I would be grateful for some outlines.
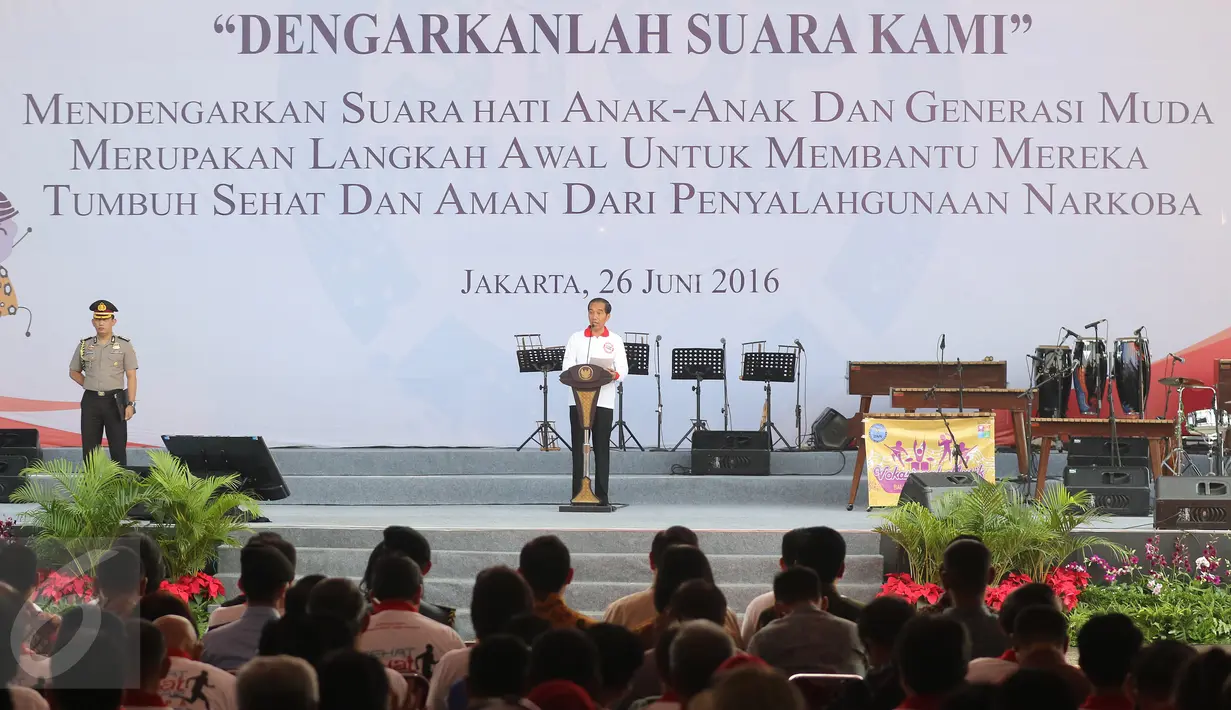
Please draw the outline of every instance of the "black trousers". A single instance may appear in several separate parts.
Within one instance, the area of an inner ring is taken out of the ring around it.
[[[126,403],[127,397],[125,390],[113,390],[101,396],[95,391],[85,391],[81,403],[81,429],[83,456],[88,457],[89,453],[101,445],[104,429],[108,441],[110,458],[122,466],[126,466],[127,424],[123,417],[123,407]]]
[[[596,406],[591,431],[591,443],[595,461],[593,476],[594,493],[602,504],[608,504],[608,486],[610,455],[610,439],[613,420],[613,409]],[[572,491],[574,497],[581,491],[583,475],[585,435],[576,406],[571,404],[570,412],[573,465]]]

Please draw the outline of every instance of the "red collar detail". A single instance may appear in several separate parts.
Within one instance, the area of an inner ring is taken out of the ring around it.
[[[1011,662],[1017,662],[1018,660],[1017,655],[1015,649],[1010,648],[1003,653],[998,659]]]
[[[168,707],[159,695],[155,693],[150,693],[137,689],[130,689],[125,691],[123,698],[123,705],[131,707]]]
[[[1115,695],[1093,696],[1089,697],[1081,707],[1084,710],[1132,710],[1135,706],[1133,700],[1126,695],[1120,694]]]
[[[610,333],[609,329],[605,325],[603,330],[597,337],[609,337]],[[585,337],[596,337],[592,331],[591,327],[587,327],[584,332]]]
[[[939,710],[943,703],[943,696],[937,696],[917,695],[908,697],[898,706],[898,710]]]
[[[194,660],[190,654],[186,652],[179,649],[167,649],[167,653],[168,657],[175,658],[179,658],[191,660]]]
[[[387,611],[419,612],[420,608],[419,605],[404,601],[391,601],[387,602],[380,602],[374,605],[371,613],[375,614]]]
[[[681,698],[672,690],[667,689],[658,699],[658,702],[666,703],[670,702],[679,703]]]

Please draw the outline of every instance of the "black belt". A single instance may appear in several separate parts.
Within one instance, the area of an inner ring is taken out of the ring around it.
[[[92,392],[100,397],[112,396],[113,397],[125,391],[124,389],[114,389],[116,390],[102,391],[93,390]]]

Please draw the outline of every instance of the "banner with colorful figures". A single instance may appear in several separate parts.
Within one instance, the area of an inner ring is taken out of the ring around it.
[[[869,418],[864,419],[869,507],[891,507],[896,505],[905,483],[912,473],[934,473],[966,471],[984,478],[990,482],[995,482],[995,438],[994,415],[974,417],[943,417]]]

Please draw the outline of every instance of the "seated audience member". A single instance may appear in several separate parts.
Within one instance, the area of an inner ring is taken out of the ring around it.
[[[166,569],[163,559],[162,548],[149,534],[133,530],[117,539],[111,548],[125,547],[133,551],[138,557],[141,563],[142,595],[161,590],[162,583],[166,578]]]
[[[1000,710],[1077,710],[1080,702],[1073,697],[1071,682],[1052,671],[1036,668],[1023,668],[1007,678],[1000,686],[996,694],[994,708]]]
[[[1011,639],[1016,662],[999,659],[980,659],[981,663],[971,662],[967,677],[967,682],[999,684],[1022,669],[1048,670],[1069,684],[1075,706],[1081,704],[1089,695],[1092,690],[1091,684],[1082,672],[1070,665],[1066,659],[1069,638],[1067,617],[1053,605],[1029,607],[1015,611],[1016,626]]]
[[[345,577],[333,577],[325,579],[314,585],[309,595],[306,609],[308,618],[318,619],[324,617],[332,618],[344,623],[349,633],[357,637],[365,626],[369,611],[367,601],[362,592],[354,582]]]
[[[187,602],[168,591],[158,591],[144,595],[137,605],[137,616],[147,621],[153,622],[162,617],[172,615],[181,617],[190,623],[195,630],[196,619]]]
[[[1000,710],[996,703],[999,692],[999,686],[987,684],[967,684],[957,690],[945,699],[941,706],[941,710]]]
[[[533,593],[535,601],[535,614],[547,620],[554,629],[575,628],[585,628],[597,622],[568,607],[564,600],[564,591],[573,578],[569,550],[558,536],[549,535],[536,538],[525,544],[520,553],[519,572],[527,582]]]
[[[427,577],[432,569],[431,550],[430,544],[424,535],[413,528],[402,526],[388,526],[383,532],[383,540],[375,546],[369,557],[368,565],[363,577],[362,588],[370,594],[375,564],[381,558],[390,553],[400,553],[412,559],[419,567],[423,577]],[[452,627],[456,624],[456,609],[437,605],[424,601],[420,605],[420,613],[433,621]]]
[[[480,707],[484,710],[517,710],[524,707],[522,699],[529,690],[528,677],[530,662],[530,649],[516,637],[504,634],[490,634],[474,647],[470,655],[470,671],[465,680],[470,705]]]
[[[795,566],[805,567],[816,573],[820,580],[822,588],[822,595],[830,614],[854,623],[863,605],[843,596],[837,591],[836,582],[845,572],[846,543],[841,534],[829,527],[819,526],[792,531],[798,533],[793,543],[795,557],[793,563],[786,565],[787,538],[783,540],[784,555],[780,563],[786,569]],[[771,593],[753,600],[746,612],[745,627],[748,623],[747,616],[753,614],[754,624],[745,640],[749,642],[751,634],[779,616]]]
[[[763,659],[770,665],[789,675],[797,673],[834,673],[864,675],[866,671],[866,657],[858,636],[856,624],[828,613],[822,600],[820,578],[810,569],[799,566],[780,572],[774,579],[774,591],[779,617],[756,633],[749,644],[748,653]]]
[[[389,706],[390,690],[386,670],[379,661],[370,655],[350,649],[343,649],[330,652],[324,657],[317,672],[319,683],[319,710],[386,710]]]
[[[1143,637],[1130,618],[1122,614],[1105,614],[1092,617],[1079,631],[1077,637],[1080,667],[1093,687],[1092,693],[1082,707],[1091,710],[1133,710],[1134,704],[1129,694],[1128,679],[1137,655],[1143,645]]]
[[[349,579],[336,577],[323,580],[314,587],[309,595],[306,616],[298,626],[310,630],[303,641],[308,644],[304,649],[313,656],[304,658],[318,668],[325,655],[334,650],[359,650],[359,637],[365,627],[371,628],[366,598],[357,585]],[[409,685],[401,670],[389,667],[383,658],[378,657],[385,669],[393,707],[401,707],[409,693]],[[431,671],[431,659],[410,657],[409,662]],[[389,631],[389,626],[397,621],[397,617],[385,617],[382,630]],[[408,558],[396,554],[389,557],[414,565]],[[415,668],[405,668],[406,672],[423,672]],[[377,637],[376,642],[387,640]],[[303,657],[302,651],[295,654]]]
[[[232,710],[236,704],[235,678],[231,674],[199,661],[201,646],[197,638],[197,629],[194,625],[178,614],[171,613],[153,620],[153,625],[162,635],[169,660],[169,668],[158,689],[158,693],[169,707],[197,710]]]
[[[672,545],[663,553],[662,562],[654,581],[654,604],[657,615],[655,619],[632,630],[641,640],[644,648],[648,650],[655,647],[658,636],[664,628],[673,622],[669,606],[677,590],[685,583],[692,580],[703,580],[713,586],[714,582],[712,571],[708,559],[702,551],[695,547],[683,545]],[[728,628],[733,638],[738,638],[738,628]]]
[[[703,579],[692,579],[679,586],[669,602],[663,623],[668,629],[673,624],[694,620],[706,620],[720,625],[728,610],[725,597],[717,587]],[[635,700],[657,696],[663,693],[664,681],[669,677],[658,672],[661,665],[657,662],[662,633],[660,643],[646,652],[640,669],[635,673],[629,689],[621,702],[616,706],[617,710],[625,710]]]
[[[447,652],[464,649],[465,644],[455,630],[428,618],[418,612],[423,590],[421,574],[417,565],[411,558],[391,553],[377,562],[373,571],[371,593],[375,603],[366,628],[358,637],[358,649],[373,655],[388,667],[400,672],[415,672],[431,680],[436,666]]]
[[[1175,710],[1210,710],[1218,707],[1231,675],[1231,657],[1221,648],[1215,647],[1202,652],[1187,664],[1178,681],[1176,692]],[[1087,703],[1087,707],[1095,707]]]
[[[238,672],[236,685],[239,710],[317,710],[319,699],[318,676],[312,666],[302,659],[288,656],[255,657]]]
[[[44,615],[41,610],[32,600],[38,580],[38,558],[34,549],[25,545],[11,542],[0,546],[0,583],[6,584],[14,590],[23,601],[22,608],[15,622],[15,632],[23,642],[28,642],[36,629],[42,622],[51,620],[51,615]]]
[[[602,623],[589,628],[585,632],[595,644],[599,652],[601,685],[593,700],[602,707],[609,707],[625,695],[629,688],[635,673],[642,667],[645,660],[645,653],[638,638],[627,628],[614,624]]]
[[[47,710],[48,706],[45,700],[35,691],[26,687],[20,687],[13,684],[19,669],[19,658],[13,653],[0,651],[0,705],[7,701],[7,707],[16,710]],[[0,584],[0,633],[5,638],[10,639],[14,638],[15,630],[23,629],[23,610],[28,600],[28,594],[23,594],[4,584]]]
[[[1032,582],[1021,586],[1011,592],[1004,600],[998,613],[998,621],[1002,630],[1007,636],[1011,637],[1015,628],[1017,614],[1023,609],[1033,606],[1051,606],[1061,610],[1060,602],[1053,589],[1046,584]],[[1016,662],[1016,653],[1011,646],[997,660]],[[971,666],[972,671],[980,664],[988,662],[986,658],[972,659]]]
[[[1159,640],[1142,649],[1137,658],[1130,676],[1132,693],[1138,710],[1175,710],[1176,689],[1184,668],[1198,654],[1191,646],[1175,640]]]
[[[105,621],[96,631],[82,629],[80,617],[71,639],[65,639],[62,648],[71,642],[78,651],[73,653],[57,653],[51,657],[52,680],[47,691],[48,705],[59,710],[120,710],[123,698],[123,690],[128,673],[126,662],[129,658],[126,632],[119,618],[108,612],[102,612]]]
[[[899,670],[902,685],[906,698],[898,707],[914,710],[938,710],[946,698],[963,685],[970,656],[970,643],[964,628],[959,621],[940,615],[920,615],[908,622],[903,629],[895,646],[894,663]]]
[[[105,554],[98,563],[94,589],[98,594],[101,608],[123,618],[131,616],[142,596],[143,578],[140,557],[128,547],[118,545]]]
[[[501,633],[512,635],[522,640],[528,647],[532,647],[539,637],[551,630],[551,626],[549,622],[532,613],[527,614],[519,614],[508,621],[501,629]]]
[[[525,615],[533,620],[534,599],[529,587],[523,578],[509,567],[497,566],[482,570],[476,577],[471,596],[471,621],[477,641],[481,643],[486,637],[506,631],[507,627],[513,619]],[[465,647],[449,651],[442,656],[432,675],[427,705],[428,710],[447,710],[447,697],[452,687],[467,676],[471,649]],[[533,642],[532,638],[524,642],[528,648]]]
[[[527,699],[537,710],[596,710],[597,706],[583,688],[569,681],[555,680],[534,687],[528,695]]]
[[[272,547],[282,553],[291,566],[293,579],[297,560],[297,553],[294,545],[275,532],[261,532],[254,535],[247,540],[244,546],[266,545]],[[239,619],[242,615],[247,603],[247,597],[241,590],[240,594],[224,603],[217,609],[212,612],[207,625],[208,631]]]
[[[678,698],[681,708],[689,708],[690,703],[708,689],[716,671],[739,651],[729,633],[720,626],[709,621],[697,620],[682,623],[670,647],[670,686]]]
[[[598,694],[601,684],[601,663],[598,649],[593,640],[578,628],[551,629],[540,637],[533,644],[528,675],[529,685],[533,688],[554,680],[568,681],[584,689],[591,698]]]
[[[279,609],[294,572],[291,564],[281,552],[272,546],[260,545],[248,545],[241,550],[238,586],[246,594],[247,604],[239,619],[211,630],[204,636],[203,662],[228,671],[236,670],[257,655],[262,634],[266,624],[279,618]]]
[[[167,707],[159,692],[160,686],[170,667],[170,663],[162,634],[151,622],[138,618],[127,621],[127,633],[131,647],[137,651],[131,659],[133,666],[129,668],[130,676],[130,684],[124,692],[123,707],[127,710],[143,710]]]
[[[629,693],[612,710],[680,710],[680,698],[671,686],[670,675],[670,648],[679,630],[679,625],[671,625],[661,634],[656,647],[647,653],[642,669],[643,673],[647,666],[653,666],[654,670],[652,677],[654,681],[653,690],[639,691],[638,682],[635,678]]]
[[[944,588],[951,600],[952,607],[941,613],[945,616],[956,620],[965,627],[971,641],[971,658],[999,657],[1009,648],[1008,637],[1001,627],[995,615],[988,610],[985,599],[987,588],[993,577],[990,551],[979,541],[962,539],[951,544],[944,550],[941,575]]]
[[[610,604],[604,615],[604,622],[620,625],[633,629],[654,619],[657,613],[653,603],[653,585],[648,588],[623,597]],[[697,534],[685,526],[673,526],[656,533],[652,540],[649,555],[649,565],[652,575],[656,575],[661,562],[662,555],[669,546],[679,544],[699,547]]]
[[[748,710],[753,707],[777,710],[806,710],[804,700],[799,690],[790,683],[785,676],[766,667],[753,665],[739,668],[722,674],[713,693],[713,710]]]
[[[868,660],[868,671],[862,682],[848,684],[834,702],[830,710],[894,710],[906,698],[900,682],[899,671],[893,660],[894,647],[903,628],[916,614],[915,606],[898,597],[886,596],[876,598],[861,611],[857,626],[858,632]]]
[[[283,612],[279,618],[267,624],[262,632],[258,648],[260,656],[290,655],[303,658],[304,656],[292,651],[301,643],[299,637],[303,635],[307,626],[303,621],[307,616],[308,599],[315,586],[326,579],[325,575],[315,574],[301,577],[288,589],[284,597]]]

